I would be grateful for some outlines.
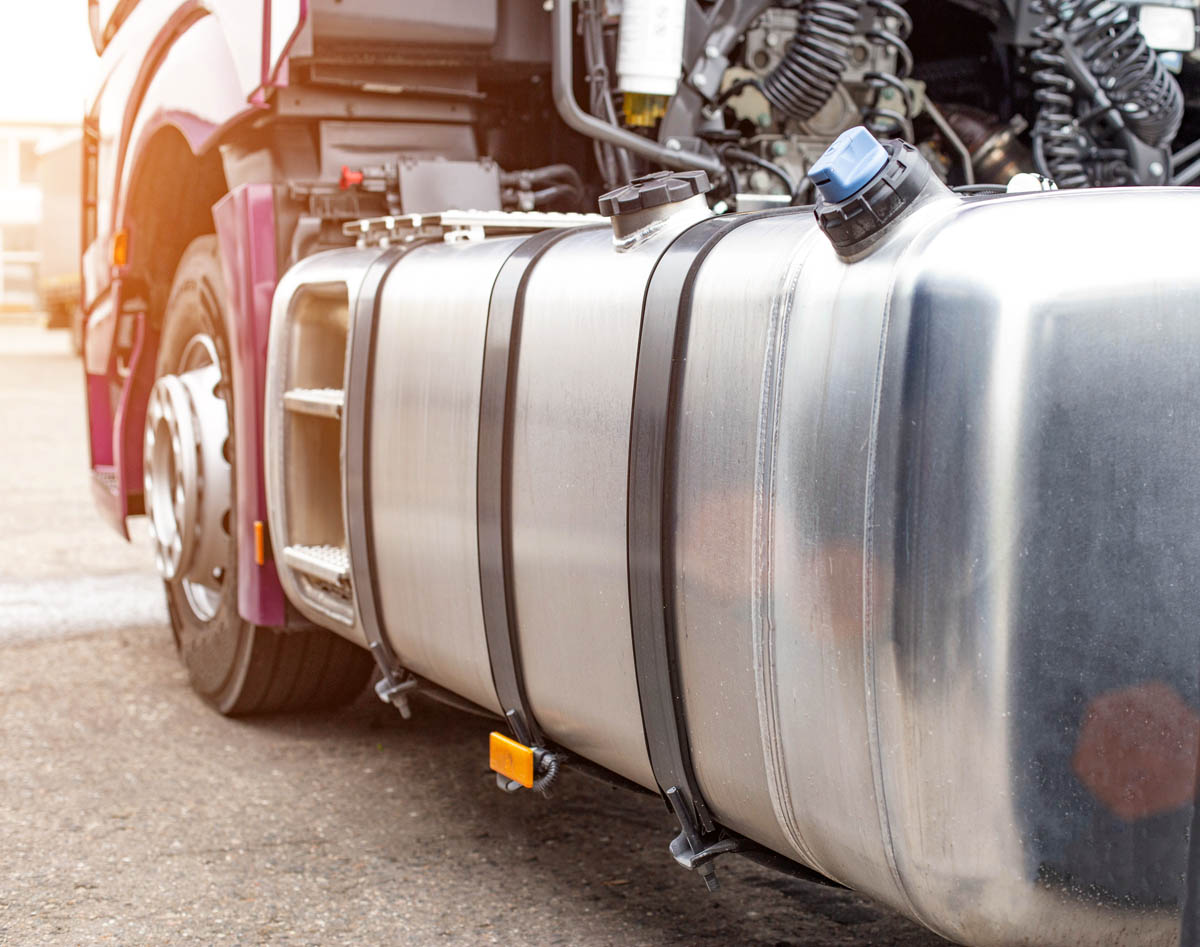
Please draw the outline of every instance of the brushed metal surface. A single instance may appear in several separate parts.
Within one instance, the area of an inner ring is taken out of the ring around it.
[[[610,232],[584,231],[552,246],[534,268],[528,286],[516,380],[517,394],[513,466],[513,547],[516,611],[528,697],[539,723],[554,739],[645,787],[656,787],[645,744],[630,629],[626,524],[630,424],[642,301],[651,269],[674,236],[708,212],[681,212],[656,233],[630,249],[616,253]]]
[[[1200,507],[1200,279],[1186,249],[1181,191],[1056,194],[928,208],[864,262],[843,265],[803,218],[748,223],[712,250],[697,280],[682,409],[677,594],[686,622],[679,646],[697,772],[714,812],[726,823],[906,912],[955,941],[979,945],[1174,944],[1194,768],[1199,593],[1188,577],[1200,566],[1200,545],[1188,513]],[[1123,240],[1117,222],[1136,219],[1156,240]]]
[[[480,384],[489,299],[498,268],[523,237],[418,247],[396,265],[381,289],[369,453],[377,569],[383,621],[397,655],[405,666],[488,709],[499,711],[489,664],[480,597],[476,508],[476,466]]]
[[[851,265],[838,259],[806,211],[748,221],[714,246],[696,273],[680,404],[674,507],[680,679],[697,778],[713,813],[726,826],[891,904],[955,941],[980,945],[1173,945],[1192,806],[1200,701],[1200,531],[1200,279],[1185,232],[1200,193],[1148,188],[938,201],[916,212],[867,258]],[[644,288],[674,230],[618,254],[605,232],[568,235],[532,267],[517,362],[512,507],[515,608],[528,697],[537,720],[557,743],[651,787],[630,638],[626,535],[630,415]],[[479,600],[475,491],[479,382],[490,287],[514,240],[417,249],[396,267],[383,289],[371,456],[381,593],[396,649],[416,671],[495,709]]]
[[[609,232],[591,231],[569,237],[548,250],[535,268],[528,284],[516,383],[517,391],[513,462],[513,549],[516,610],[527,694],[540,725],[551,737],[646,787],[655,786],[645,746],[634,665],[629,617],[626,517],[629,430],[642,296],[650,271],[668,241],[664,235],[631,252],[615,253]]]
[[[355,305],[364,273],[381,251],[374,249],[340,249],[317,254],[292,267],[279,281],[273,301],[264,398],[264,466],[269,528],[272,548],[278,551],[276,565],[281,585],[290,602],[309,620],[329,628],[364,647],[367,643],[356,608],[347,609],[341,600],[335,600],[310,583],[286,561],[282,551],[299,541],[312,543],[312,537],[297,537],[292,507],[311,472],[293,463],[286,395],[299,377],[317,372],[328,378],[341,379],[342,369],[340,358],[329,358],[338,346],[327,346],[328,351],[313,351],[298,338],[297,310],[304,305],[310,290],[329,298],[327,305],[331,312]],[[345,519],[344,491],[330,488],[322,499],[328,519],[340,522]],[[332,425],[327,432],[329,450],[336,453],[340,444],[338,428]],[[344,325],[344,319],[335,319],[329,330]],[[312,508],[302,512],[313,514],[320,512]]]

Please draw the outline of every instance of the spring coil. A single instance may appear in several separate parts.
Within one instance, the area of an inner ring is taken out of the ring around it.
[[[839,83],[848,63],[849,51],[856,32],[863,0],[804,0],[801,6],[796,30],[779,63],[762,82],[763,92],[772,107],[787,117],[802,121],[811,118],[827,103]]]
[[[1033,132],[1034,156],[1039,172],[1055,181],[1059,188],[1087,187],[1089,181],[1085,162],[1088,155],[1087,144],[1074,126],[1074,102],[1075,82],[1067,73],[1067,63],[1062,51],[1059,10],[1044,0],[1034,0],[1030,10],[1043,20],[1030,31],[1039,44],[1029,55],[1035,68],[1030,78],[1038,88],[1033,92],[1039,108]]]
[[[1054,179],[1060,189],[1133,183],[1137,180],[1125,148],[1099,145],[1088,125],[1106,116],[1115,117],[1131,133],[1151,147],[1166,148],[1175,137],[1182,119],[1183,99],[1178,84],[1142,37],[1136,22],[1110,0],[1084,0],[1078,5],[1050,0],[1035,0],[1030,9],[1043,20],[1030,31],[1039,44],[1030,54],[1039,110],[1033,133],[1035,162],[1040,172]],[[1075,113],[1077,82],[1072,77],[1064,45],[1068,42],[1109,102],[1101,102],[1077,119]]]
[[[915,140],[910,116],[913,112],[913,98],[911,89],[904,80],[911,76],[913,69],[913,55],[906,41],[912,33],[913,22],[907,11],[894,0],[866,0],[867,5],[875,12],[875,23],[865,34],[866,41],[893,51],[897,57],[896,72],[871,71],[864,74],[864,79],[875,91],[871,103],[863,112],[863,122],[879,135],[890,131],[910,141]],[[894,90],[898,94],[903,105],[903,113],[879,104],[886,89]],[[895,28],[888,29],[887,19],[895,20]]]
[[[1168,147],[1178,131],[1183,115],[1183,97],[1178,84],[1143,38],[1137,21],[1126,9],[1106,0],[1083,0],[1067,23],[1067,35],[1103,89],[1121,113],[1128,128],[1141,140],[1154,147]]]

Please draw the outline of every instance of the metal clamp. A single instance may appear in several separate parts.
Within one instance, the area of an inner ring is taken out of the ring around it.
[[[381,702],[394,704],[404,720],[411,719],[412,713],[407,697],[407,692],[415,690],[418,685],[418,681],[401,668],[398,673],[392,669],[394,660],[384,653],[384,649],[380,642],[373,642],[370,649],[380,667],[382,676],[375,686],[375,691]]]

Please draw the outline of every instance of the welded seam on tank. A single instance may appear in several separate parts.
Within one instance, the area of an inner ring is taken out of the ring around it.
[[[887,347],[895,285],[895,273],[902,272],[904,263],[912,251],[911,246],[897,261],[884,303],[868,437],[863,520],[862,619],[864,685],[866,689],[865,706],[868,735],[868,744],[880,831],[880,838],[890,874],[910,913],[932,930],[940,930],[918,908],[904,881],[896,856],[895,845],[888,808],[883,769],[882,747],[879,735],[879,714],[873,617],[874,573],[874,501],[876,481],[877,446]]]
[[[822,867],[802,834],[791,800],[791,786],[788,780],[780,722],[775,646],[774,586],[775,530],[775,478],[780,433],[778,421],[784,391],[783,374],[793,305],[810,238],[797,247],[771,309],[761,381],[755,467],[756,471],[752,544],[754,596],[752,635],[756,692],[763,752],[767,763],[769,794],[776,819],[791,844],[809,866],[832,878],[831,873]]]

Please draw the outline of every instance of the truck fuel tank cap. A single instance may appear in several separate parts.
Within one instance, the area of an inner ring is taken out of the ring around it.
[[[841,201],[863,188],[888,161],[888,153],[865,127],[857,126],[841,134],[811,167],[809,174],[813,183],[826,201],[835,202]]]
[[[707,205],[702,196],[711,189],[711,183],[703,170],[679,171],[667,171],[663,170],[636,177],[627,184],[602,194],[598,201],[600,213],[611,219],[615,239],[619,245],[639,233],[653,227],[687,207],[696,210],[702,209],[707,213]]]
[[[932,172],[928,163],[913,146],[901,140],[877,141],[865,127],[860,126],[844,131],[811,167],[810,176],[818,191],[814,213],[820,226],[840,256],[851,261],[862,257],[885,236],[893,224],[918,205],[938,196],[952,194]]]

